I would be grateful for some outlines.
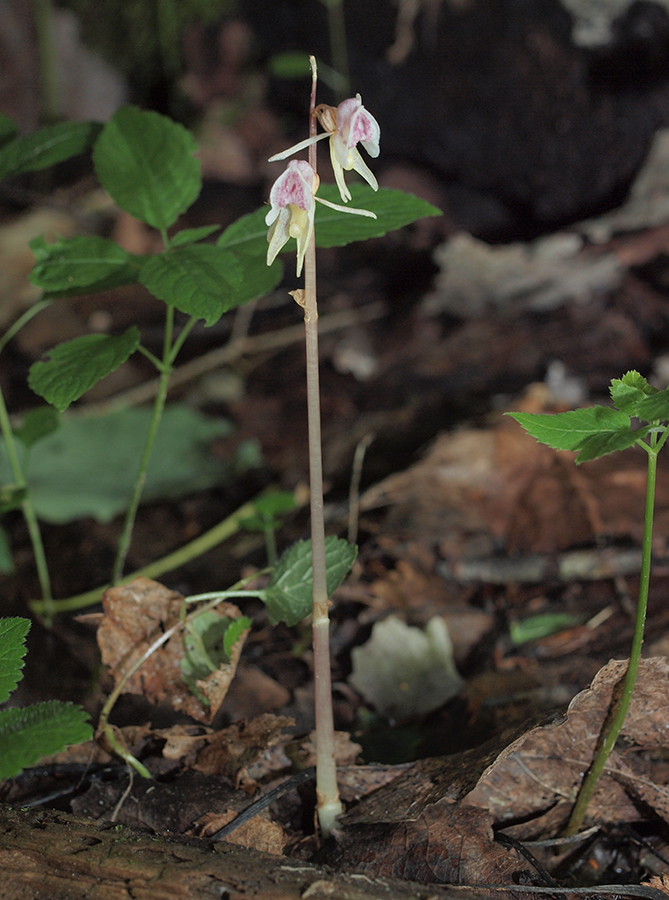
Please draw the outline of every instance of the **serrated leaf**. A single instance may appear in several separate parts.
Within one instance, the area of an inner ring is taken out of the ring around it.
[[[39,170],[55,164],[87,151],[93,144],[102,127],[99,123],[89,122],[64,122],[42,128],[33,134],[17,138],[6,144],[0,149],[0,180],[28,171]]]
[[[593,435],[583,440],[579,448],[579,452],[575,463],[580,464],[632,446],[646,435],[650,429],[650,425],[634,430],[628,430],[605,432]]]
[[[586,439],[594,435],[602,433],[630,431],[630,418],[624,413],[608,407],[593,406],[555,414],[508,413],[514,419],[532,436],[538,441],[559,450],[578,450]]]
[[[12,118],[0,112],[0,147],[4,146],[16,136],[18,131],[16,123]]]
[[[49,361],[34,363],[30,370],[28,381],[30,388],[62,412],[104,377],[117,369],[139,346],[140,334],[136,326],[132,326],[120,335],[105,335],[101,334],[85,335],[58,346],[49,351]]]
[[[645,378],[635,371],[629,371],[620,379],[613,379],[609,389],[612,400],[615,407],[629,415],[634,417],[637,403],[647,397],[658,393],[658,389],[651,386]]]
[[[29,280],[49,294],[64,295],[74,295],[95,290],[108,289],[137,281],[139,267],[137,258],[129,254],[113,241],[97,236],[89,235],[57,240],[53,243],[47,243],[42,236],[31,241],[30,246],[37,259]]]
[[[380,236],[409,224],[421,218],[442,215],[441,211],[427,202],[403,191],[381,187],[376,193],[368,185],[352,184],[350,188],[352,198],[348,206],[362,208],[376,213],[377,219],[342,213],[317,203],[315,215],[316,247],[344,246],[352,242]],[[264,207],[238,220],[226,229],[217,241],[217,245],[265,257],[267,252],[267,227],[264,220],[268,209]],[[321,184],[317,195],[324,199],[341,204],[341,199],[335,184]],[[296,245],[289,241],[283,252],[294,250]]]
[[[209,236],[216,231],[220,229],[220,225],[211,225],[181,230],[171,238],[170,245],[172,248],[200,241]]]
[[[26,474],[32,501],[38,518],[48,522],[59,524],[90,516],[102,522],[108,522],[126,509],[152,417],[152,409],[121,410],[102,416],[65,419],[57,432],[47,437],[32,448]],[[213,440],[231,435],[232,425],[225,420],[209,418],[183,404],[169,404],[164,412],[149,463],[143,496],[143,502],[179,497],[223,483],[230,478],[234,462],[211,453],[210,446]],[[0,483],[10,483],[12,476],[4,443],[0,442]]]
[[[203,319],[208,327],[218,321],[222,314],[236,305],[242,281],[242,268],[235,255],[214,245],[198,244],[178,247],[145,259],[140,272],[140,281],[154,296],[188,315]]]
[[[240,252],[235,255],[242,269],[242,280],[235,292],[235,307],[240,306],[257,298],[265,296],[271,292],[283,279],[284,267],[281,261],[277,259],[271,266],[267,267],[265,258]]]
[[[25,447],[29,448],[39,440],[56,431],[60,425],[60,416],[57,410],[50,406],[45,405],[34,409],[25,414],[21,425],[14,430],[15,437],[22,442]]]
[[[30,627],[30,621],[24,618],[16,617],[0,618],[0,704],[5,703],[22,677],[23,659],[26,652],[25,639]]]
[[[311,613],[313,601],[313,583],[311,549],[311,540],[294,543],[281,558],[275,567],[263,599],[267,607],[269,619],[272,624],[283,622],[289,626],[295,625]],[[357,547],[335,536],[329,536],[325,540],[327,581],[327,591],[330,596],[348,574],[357,554]]]
[[[66,746],[89,740],[93,734],[85,710],[73,704],[56,701],[49,701],[22,708],[0,709],[0,780],[13,777],[45,756],[62,751]]]
[[[125,106],[118,110],[106,124],[95,145],[93,156],[94,164],[101,183],[118,205],[136,218],[160,230],[168,229],[194,202],[201,190],[201,175],[200,164],[195,155],[198,149],[195,139],[183,126],[155,112],[141,110],[134,106]]]
[[[634,414],[639,418],[645,421],[650,422],[665,421],[669,420],[669,389],[659,392],[636,403]]]

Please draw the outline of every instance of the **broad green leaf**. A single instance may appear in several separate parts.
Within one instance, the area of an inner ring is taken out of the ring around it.
[[[665,421],[669,420],[669,389],[666,389],[644,399],[640,401],[636,404],[634,414],[641,419],[648,422]]]
[[[586,408],[554,414],[506,413],[514,419],[531,435],[538,441],[559,450],[578,450],[585,439],[600,433],[630,431],[630,419],[625,413],[604,406],[593,406]]]
[[[613,379],[610,386],[610,394],[615,407],[631,416],[636,415],[636,407],[639,402],[647,397],[658,393],[658,389],[651,386],[645,378],[635,371],[629,371],[620,379]]]
[[[242,268],[235,255],[214,245],[202,244],[192,244],[175,248],[146,259],[140,271],[140,281],[154,296],[188,315],[204,319],[207,326],[214,325],[224,312],[237,305],[238,292],[242,283]]]
[[[15,121],[10,117],[0,112],[0,147],[4,146],[11,140],[16,137],[18,129]]]
[[[575,463],[580,464],[632,446],[646,435],[650,429],[650,425],[639,429],[605,432],[592,435],[583,440],[579,448],[579,452]]]
[[[93,156],[94,164],[101,183],[118,205],[136,218],[160,230],[168,229],[194,202],[201,190],[201,177],[200,164],[195,155],[198,149],[195,139],[183,126],[155,112],[141,110],[133,106],[125,106],[118,110],[106,124],[95,145]]]
[[[311,549],[311,540],[294,543],[277,563],[264,596],[271,624],[283,622],[290,626],[297,624],[311,613],[313,601],[313,583]],[[357,554],[357,547],[340,538],[329,536],[326,540],[326,549],[327,591],[330,596],[348,574]]]
[[[14,560],[8,534],[4,528],[0,527],[0,572],[3,574],[11,574],[15,571]]]
[[[200,241],[209,236],[216,231],[220,229],[220,225],[211,225],[181,230],[171,238],[170,245],[172,248]]]
[[[30,627],[30,620],[24,618],[12,617],[0,619],[0,704],[5,703],[18,684],[22,677],[23,659],[26,652],[25,639]]]
[[[138,281],[138,259],[129,254],[114,242],[105,238],[91,235],[60,239],[53,243],[47,243],[42,236],[31,241],[30,247],[36,257],[36,263],[30,276],[31,282],[44,290],[46,294],[74,295],[95,290],[107,289]]]
[[[42,169],[83,153],[90,149],[102,127],[99,123],[89,122],[64,122],[42,128],[33,134],[17,138],[6,144],[0,149],[0,180],[25,172]]]
[[[126,509],[152,416],[152,409],[129,409],[102,416],[64,419],[59,430],[36,444],[31,450],[26,474],[33,504],[37,514],[43,521],[59,524],[90,516],[102,522],[108,522]],[[210,443],[218,438],[229,436],[232,426],[224,420],[212,420],[183,405],[171,404],[164,412],[149,463],[143,498],[144,502],[178,497],[224,483],[237,471],[236,460],[228,460],[210,452]],[[0,443],[0,483],[11,483],[12,477],[4,443]]]
[[[49,361],[34,363],[30,370],[28,381],[30,388],[61,412],[103,378],[118,368],[139,346],[140,334],[136,326],[131,326],[121,335],[92,334],[76,338],[49,351]]]
[[[441,211],[427,202],[402,191],[382,187],[376,193],[367,185],[349,184],[352,199],[348,205],[352,207],[363,208],[376,213],[377,219],[339,212],[317,203],[315,217],[316,247],[344,246],[352,242],[380,236],[409,224],[421,218],[441,215]],[[265,257],[267,252],[267,227],[264,220],[268,209],[264,207],[239,219],[225,230],[218,240],[218,245]],[[317,195],[336,204],[342,202],[335,184],[321,184]],[[295,250],[295,244],[289,240],[284,252]]]
[[[56,431],[60,425],[60,416],[57,410],[47,405],[35,408],[24,415],[22,423],[14,432],[15,437],[21,441],[25,447],[29,448],[39,440]]]
[[[85,710],[73,704],[56,701],[48,701],[23,708],[0,709],[0,779],[10,778],[20,773],[25,768],[34,764],[42,757],[62,751],[66,746],[89,740],[93,734]]]
[[[235,306],[240,306],[257,298],[265,296],[271,292],[283,279],[284,267],[281,261],[277,259],[272,265],[268,267],[264,257],[238,252],[235,256],[242,268],[242,280],[235,292]]]

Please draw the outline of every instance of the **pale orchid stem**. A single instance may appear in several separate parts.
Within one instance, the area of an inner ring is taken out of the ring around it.
[[[312,234],[304,260],[305,279],[304,300],[308,425],[310,477],[313,590],[313,637],[317,760],[317,813],[321,831],[327,836],[336,825],[336,819],[343,811],[338,789],[334,751],[334,736],[329,641],[328,595],[326,573],[320,402],[319,387],[318,316],[317,306],[315,238]],[[310,107],[310,139],[315,136],[317,125],[314,115],[317,73],[315,57],[310,57],[312,72],[312,89]],[[315,141],[309,145],[309,162],[315,173],[317,169]]]

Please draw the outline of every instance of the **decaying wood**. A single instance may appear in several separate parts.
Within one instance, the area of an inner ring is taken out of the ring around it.
[[[327,869],[284,857],[274,856],[224,842],[214,844],[199,839],[149,834],[123,826],[112,825],[53,811],[41,812],[0,807],[0,897],[4,900],[144,900],[207,900],[212,898],[274,900],[317,900],[335,897],[339,900],[437,900],[457,894],[458,900],[484,900],[484,892],[408,883],[390,879],[375,879],[362,875],[339,875]]]

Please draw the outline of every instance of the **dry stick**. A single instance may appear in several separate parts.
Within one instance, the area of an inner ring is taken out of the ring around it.
[[[312,564],[313,580],[313,634],[317,768],[316,792],[319,825],[324,834],[329,834],[336,825],[336,819],[343,811],[337,784],[334,739],[329,643],[329,627],[326,570],[319,381],[318,322],[316,274],[315,237],[312,233],[305,256],[305,285],[303,298],[305,329],[308,426],[310,475]],[[310,57],[312,80],[309,127],[310,137],[316,136],[317,124],[314,114],[316,94],[317,73],[315,57]],[[313,143],[309,148],[309,163],[316,174],[317,168],[316,147]]]

